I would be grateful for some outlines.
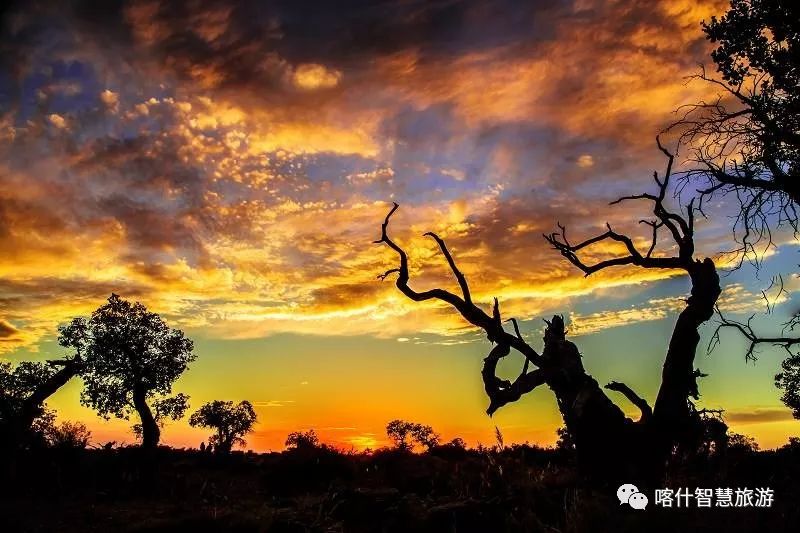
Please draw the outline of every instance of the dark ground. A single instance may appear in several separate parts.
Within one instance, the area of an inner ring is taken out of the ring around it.
[[[550,532],[701,531],[800,531],[800,445],[775,451],[728,453],[725,457],[700,461],[671,472],[666,488],[771,487],[776,495],[772,508],[726,509],[666,509],[653,506],[652,490],[643,490],[651,499],[647,510],[639,511],[618,504],[615,486],[604,489],[581,488],[568,453],[518,445],[501,451],[441,447],[422,455],[387,449],[373,454],[344,454],[322,448],[289,451],[279,454],[235,454],[224,458],[195,451],[161,449],[148,455],[135,448],[106,450],[45,450],[23,454],[4,466],[0,513],[0,531],[114,531],[340,531],[367,532],[432,531],[457,532],[546,531]]]

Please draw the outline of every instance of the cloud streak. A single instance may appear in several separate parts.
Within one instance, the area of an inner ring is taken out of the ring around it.
[[[726,412],[724,416],[726,421],[741,425],[766,423],[782,421],[788,421],[793,419],[791,412],[787,409],[754,409],[753,411],[731,412]]]

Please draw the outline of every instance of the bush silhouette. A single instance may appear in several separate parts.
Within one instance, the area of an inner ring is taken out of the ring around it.
[[[52,447],[62,449],[83,449],[87,447],[91,439],[91,432],[83,423],[66,421],[57,425],[53,425],[46,433],[48,444]]]
[[[288,435],[285,444],[287,448],[300,450],[320,448],[320,441],[314,429],[311,429],[305,432],[293,432]]]

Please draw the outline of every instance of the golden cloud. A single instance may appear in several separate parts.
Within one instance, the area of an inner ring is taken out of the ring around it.
[[[316,64],[303,64],[296,67],[292,73],[291,80],[294,86],[302,90],[330,89],[337,86],[341,80],[342,76],[341,72],[335,70],[329,69],[322,65]]]
[[[36,304],[25,308],[15,299],[4,308],[30,344],[73,315],[89,313],[111,289],[136,296],[185,327],[231,338],[256,337],[286,331],[308,334],[371,334],[390,337],[422,332],[461,336],[465,322],[440,303],[414,304],[374,277],[397,263],[390,250],[372,245],[391,198],[403,200],[392,229],[411,255],[412,285],[457,288],[434,242],[418,236],[432,230],[444,237],[484,306],[498,296],[504,315],[527,318],[569,307],[571,300],[611,288],[640,286],[677,275],[673,272],[619,268],[585,278],[546,246],[540,235],[560,219],[578,234],[590,235],[606,221],[629,228],[643,213],[634,207],[605,212],[569,188],[596,172],[600,179],[633,163],[650,168],[640,149],[676,105],[706,96],[707,87],[685,86],[682,78],[695,67],[691,50],[704,48],[696,18],[713,11],[684,2],[660,3],[620,31],[615,21],[629,14],[624,5],[600,3],[575,8],[579,14],[594,8],[604,16],[569,18],[554,24],[552,38],[482,47],[466,46],[450,55],[430,54],[421,46],[402,47],[353,65],[330,58],[291,60],[272,49],[281,29],[270,22],[264,43],[237,39],[236,15],[228,8],[198,9],[187,21],[167,18],[167,2],[132,2],[125,10],[136,44],[131,56],[138,76],[132,88],[125,84],[128,66],[107,72],[110,86],[92,98],[101,109],[86,113],[45,110],[21,128],[4,118],[4,166],[1,170],[0,246],[15,253],[0,258],[0,279],[40,294]],[[643,314],[626,309],[572,316],[574,333],[581,334],[637,320],[655,320],[678,310],[674,302],[651,302]],[[587,261],[619,254],[619,246],[603,245],[588,251]],[[625,152],[616,156],[597,152],[591,142],[607,143]],[[563,139],[566,165],[558,167],[559,147],[546,144],[551,137]],[[108,136],[88,141],[69,132],[109,131]],[[86,61],[106,65],[102,49],[90,48]],[[200,47],[163,54],[165,43]],[[506,136],[491,146],[484,142],[500,130]],[[639,234],[635,242],[646,249],[648,236]],[[729,309],[750,305],[734,298]],[[524,128],[548,133],[526,136]],[[403,136],[392,125],[403,120]]]

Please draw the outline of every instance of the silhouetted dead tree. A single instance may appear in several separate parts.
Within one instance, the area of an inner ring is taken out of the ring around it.
[[[556,316],[546,324],[544,348],[540,354],[523,339],[515,319],[510,319],[514,333],[504,330],[497,298],[489,315],[473,302],[468,284],[442,239],[433,233],[425,234],[435,240],[460,286],[461,296],[440,288],[418,291],[409,287],[408,254],[388,236],[389,220],[399,206],[395,204],[383,222],[381,238],[375,243],[385,243],[398,254],[400,265],[379,276],[382,280],[392,274],[397,274],[396,287],[413,301],[439,300],[450,304],[470,323],[484,330],[494,346],[484,361],[481,378],[490,401],[487,413],[491,415],[502,406],[514,402],[540,385],[547,385],[555,394],[562,417],[575,443],[580,469],[593,480],[612,482],[634,478],[645,483],[657,483],[674,448],[697,428],[697,415],[690,398],[697,397],[696,371],[693,364],[699,338],[698,327],[712,316],[720,290],[718,276],[712,259],[695,260],[694,255],[693,224],[695,207],[689,203],[686,217],[668,210],[663,203],[670,181],[674,156],[657,143],[669,162],[662,178],[653,173],[658,193],[624,197],[614,202],[641,199],[652,203],[655,220],[641,221],[652,227],[652,242],[645,254],[639,251],[630,237],[616,232],[609,226],[605,233],[574,244],[567,239],[565,227],[545,237],[548,242],[587,276],[604,269],[624,265],[686,271],[692,282],[691,294],[677,320],[664,363],[661,386],[653,408],[627,385],[615,381],[606,385],[606,389],[620,392],[642,411],[639,422],[632,422],[606,395],[595,379],[585,372],[577,346],[567,340],[563,317]],[[579,254],[592,245],[607,240],[622,243],[628,254],[588,265]],[[499,360],[510,354],[513,349],[525,357],[521,372],[513,381],[499,378],[495,372]],[[676,256],[665,256],[656,253],[659,232],[665,228],[679,249]]]

